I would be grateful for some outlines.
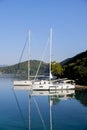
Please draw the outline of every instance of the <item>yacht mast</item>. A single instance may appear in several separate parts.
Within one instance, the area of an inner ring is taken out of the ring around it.
[[[29,29],[28,38],[28,81],[30,78],[30,31]]]
[[[49,69],[50,67],[49,72],[49,79],[50,81],[52,77],[51,70],[51,58],[52,46],[52,27],[50,30],[50,60]]]

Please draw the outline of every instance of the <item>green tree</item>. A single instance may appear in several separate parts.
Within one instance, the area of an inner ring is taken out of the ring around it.
[[[52,74],[56,76],[57,76],[57,78],[61,77],[61,76],[63,73],[63,69],[61,65],[57,62],[52,62],[51,66],[52,64]]]

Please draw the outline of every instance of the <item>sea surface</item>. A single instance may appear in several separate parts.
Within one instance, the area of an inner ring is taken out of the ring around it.
[[[87,130],[87,92],[72,91],[70,95],[70,93],[69,91],[51,92],[39,92],[31,91],[27,89],[19,88],[14,88],[13,83],[13,78],[9,78],[3,77],[5,78],[0,78],[0,130]]]

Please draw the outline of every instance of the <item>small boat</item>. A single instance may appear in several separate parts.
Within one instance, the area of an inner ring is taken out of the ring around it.
[[[30,30],[29,32],[28,45],[28,50],[29,54],[28,55],[28,79],[26,80],[14,80],[13,83],[14,86],[23,86],[32,85],[32,80],[30,80]]]

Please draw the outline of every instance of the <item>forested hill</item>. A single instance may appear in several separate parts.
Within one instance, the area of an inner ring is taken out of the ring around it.
[[[61,65],[66,65],[74,62],[78,62],[76,61],[78,60],[83,60],[84,63],[85,59],[87,60],[87,50],[84,52],[80,53],[75,56],[71,58],[69,58],[61,62]],[[81,61],[79,61],[79,62],[80,62]]]
[[[10,66],[4,67],[0,67],[0,71],[3,75],[4,73],[7,74],[5,73],[10,74],[20,74],[22,77],[22,75],[26,77],[28,72],[28,63],[26,60],[25,62],[21,62],[21,63]],[[37,70],[40,64],[41,61],[41,64],[40,69],[38,73],[40,75],[41,74],[45,74],[46,75],[47,74],[49,70],[48,67],[48,63],[46,63],[42,61],[35,60],[31,60],[30,63],[30,74],[35,76]]]
[[[62,62],[62,65],[64,69],[64,76],[72,79],[76,80],[77,83],[87,85],[87,49],[86,51],[79,54],[73,57]]]

